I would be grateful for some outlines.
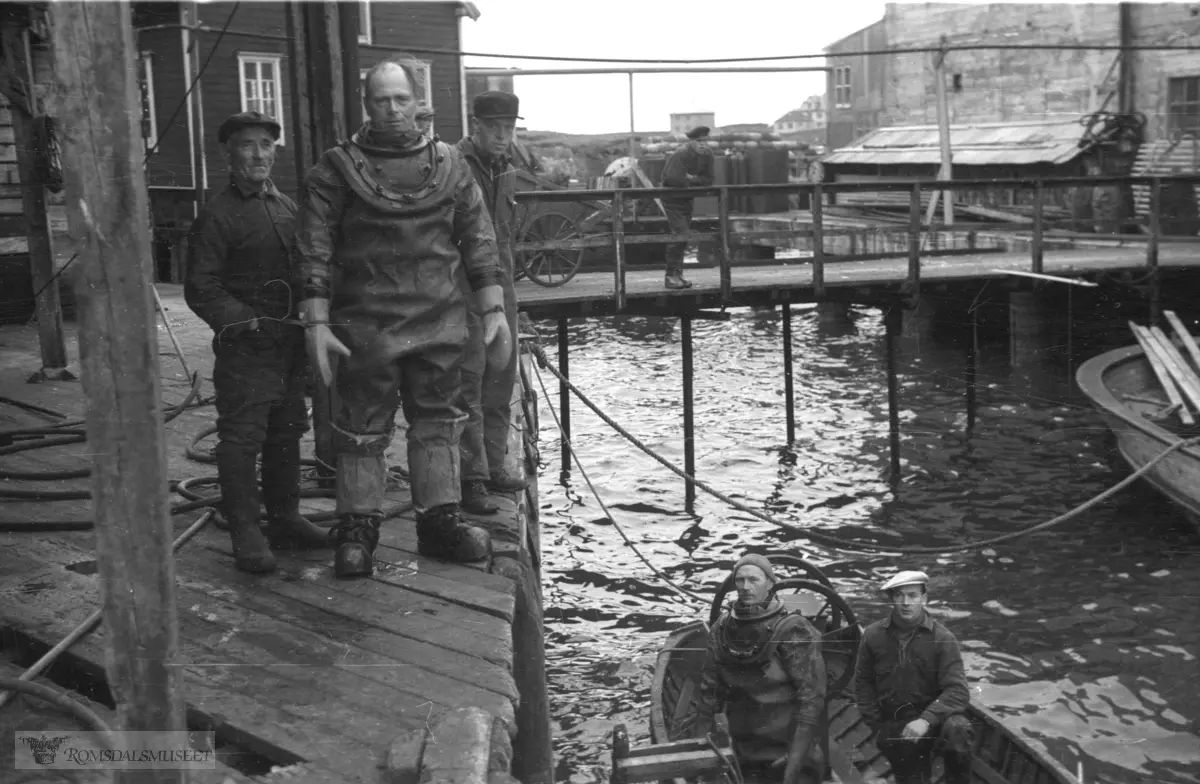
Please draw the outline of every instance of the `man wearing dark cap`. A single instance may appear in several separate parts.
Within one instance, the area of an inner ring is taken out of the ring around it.
[[[798,784],[815,784],[822,781],[825,767],[819,737],[825,700],[826,676],[819,632],[799,613],[789,612],[770,589],[777,580],[771,562],[762,555],[750,554],[737,561],[732,572],[738,598],[710,630],[709,647],[696,697],[694,736],[705,737],[715,726],[714,716],[722,710],[726,713],[736,756],[744,773],[759,780]]]
[[[417,126],[421,133],[427,137],[433,139],[435,135],[432,130],[435,114],[434,109],[430,106],[426,104],[421,104],[415,116]]]
[[[387,473],[385,457],[400,404],[407,421],[408,463],[419,550],[423,555],[455,561],[478,561],[490,555],[489,533],[461,520],[459,443],[465,417],[457,405],[470,308],[481,314],[483,339],[492,360],[504,365],[512,348],[495,234],[481,192],[458,150],[422,135],[415,118],[420,103],[413,59],[398,55],[376,64],[365,74],[364,91],[368,120],[349,140],[325,152],[308,174],[297,234],[295,272],[308,353],[324,383],[331,384],[334,355],[341,355],[332,423],[338,462],[335,574],[341,578],[371,575],[381,526]]]
[[[667,160],[662,176],[662,187],[692,187],[707,186],[713,183],[713,154],[706,141],[710,131],[707,126],[698,126],[687,133],[688,142],[674,151]],[[692,197],[673,196],[662,199],[670,232],[674,234],[689,232],[694,205]],[[687,241],[667,243],[665,287],[669,289],[689,289],[692,284],[682,277],[683,259],[687,246]]]
[[[521,462],[508,460],[508,446],[512,415],[511,402],[516,375],[518,352],[512,352],[504,366],[495,366],[487,361],[479,313],[471,313],[471,328],[462,370],[462,406],[468,417],[460,447],[462,466],[462,504],[465,511],[489,515],[497,510],[487,492],[516,492],[525,488],[527,482],[508,467],[511,462],[518,467]],[[473,133],[459,141],[457,147],[469,165],[483,196],[498,241],[505,312],[511,335],[517,336],[518,307],[514,284],[514,261],[512,247],[515,217],[515,173],[509,154],[515,135],[515,123],[519,116],[519,98],[511,93],[491,91],[479,94],[473,101]]]
[[[875,735],[876,745],[888,760],[897,784],[928,784],[931,780],[931,764],[934,753],[942,754],[945,784],[969,784],[971,777],[972,726],[965,713],[970,698],[958,641],[948,629],[928,614],[926,608],[928,575],[921,571],[900,571],[879,588],[888,598],[892,607],[889,616],[868,626],[864,631],[856,665],[856,694],[859,711]]]
[[[307,372],[302,329],[285,321],[294,320],[289,254],[296,207],[269,179],[281,126],[270,117],[254,111],[233,115],[220,126],[217,139],[225,147],[230,169],[230,181],[207,205],[191,229],[185,295],[189,307],[214,329],[214,381],[219,441],[215,449],[223,515],[230,533],[237,569],[253,573],[270,571],[276,564],[269,546],[326,547],[327,532],[299,515],[300,439],[309,427],[304,396]],[[269,521],[264,533],[259,526],[259,493],[256,461],[262,453],[262,497]]]

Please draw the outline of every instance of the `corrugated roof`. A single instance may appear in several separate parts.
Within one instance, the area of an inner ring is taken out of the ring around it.
[[[950,126],[952,163],[958,165],[1007,165],[1062,164],[1070,161],[1084,151],[1079,145],[1084,129],[1077,114],[1027,122],[962,124]],[[821,159],[824,164],[857,164],[880,165],[916,164],[941,165],[940,139],[937,125],[927,126],[904,126],[880,128],[865,135],[849,146],[833,151]]]

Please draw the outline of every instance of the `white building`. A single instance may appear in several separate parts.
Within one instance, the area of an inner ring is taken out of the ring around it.
[[[714,112],[693,112],[691,113],[671,113],[670,118],[670,127],[672,133],[684,134],[696,127],[703,125],[712,129],[716,127]]]

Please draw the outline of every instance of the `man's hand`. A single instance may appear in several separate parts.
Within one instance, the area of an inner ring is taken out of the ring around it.
[[[506,314],[502,312],[494,312],[483,317],[483,337],[487,350],[487,360],[489,365],[494,368],[501,368],[507,365],[513,349],[513,340],[509,330]]]
[[[316,368],[321,379],[325,386],[330,386],[332,382],[332,363],[330,359],[330,353],[339,354],[347,357],[351,355],[350,351],[333,333],[327,325],[312,325],[305,328],[306,349],[310,360]]]
[[[923,737],[928,733],[930,725],[928,721],[919,718],[910,722],[904,727],[901,735],[902,739],[909,740],[917,740]]]

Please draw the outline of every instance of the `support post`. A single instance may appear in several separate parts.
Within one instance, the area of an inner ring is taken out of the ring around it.
[[[902,310],[898,302],[890,306],[884,313],[885,329],[887,386],[890,459],[890,481],[894,486],[901,478],[899,405],[898,394],[898,382],[895,356],[897,348],[897,342],[902,324]]]
[[[291,97],[291,139],[298,192],[303,192],[307,174],[318,153],[313,148],[311,129],[309,70],[309,54],[307,50],[307,27],[301,5],[297,0],[289,0],[286,4],[286,33],[288,37],[288,80]]]
[[[978,302],[971,306],[969,313],[971,320],[971,336],[968,344],[965,376],[966,386],[966,412],[967,420],[966,429],[968,434],[973,433],[976,418],[977,398],[978,333]]]
[[[59,2],[50,4],[56,75],[62,86],[62,138],[68,211],[72,232],[81,244],[77,286],[82,377],[87,399],[87,435],[93,455],[93,500],[98,566],[105,625],[106,672],[116,696],[120,730],[149,733],[152,749],[176,748],[185,726],[180,670],[177,666],[178,636],[156,318],[151,291],[152,269],[140,104],[134,68],[136,49],[128,3]],[[115,771],[117,784],[185,782],[183,770]]]
[[[793,373],[792,329],[790,303],[784,302],[781,307],[783,346],[784,358],[786,429],[787,444],[791,446],[794,442],[795,423],[794,408]]]
[[[626,249],[623,212],[624,206],[624,192],[618,189],[614,194],[613,203],[614,274],[614,291],[615,307],[618,312],[623,311],[626,305],[625,268]]]
[[[35,303],[42,368],[28,380],[32,382],[46,380],[66,380],[74,378],[66,369],[67,363],[59,289],[55,277],[56,272],[51,230],[47,212],[45,187],[38,174],[35,158],[36,140],[34,121],[37,110],[27,28],[9,24],[2,33],[4,68],[13,84],[3,86],[3,92],[9,100],[24,214],[27,222],[27,240],[32,287],[32,293],[37,294]]]
[[[914,286],[920,283],[920,271],[921,233],[922,229],[920,205],[921,189],[919,184],[914,183],[910,193],[910,208],[908,240],[908,264],[907,281]]]
[[[942,50],[934,54],[935,70],[935,88],[941,157],[941,165],[939,175],[940,180],[948,181],[952,179],[952,156],[948,105],[945,87],[945,62],[946,52]],[[953,191],[946,190],[941,192],[945,225],[949,227],[954,225]],[[943,34],[942,39],[943,46],[947,40]]]
[[[690,316],[684,314],[681,318],[681,332],[683,359],[683,390],[684,452],[685,472],[691,477],[695,476],[694,430],[693,363],[692,321]],[[695,489],[694,483],[688,479],[685,488],[685,507],[688,513],[694,513]]]
[[[1150,191],[1149,220],[1149,235],[1147,243],[1147,267],[1149,275],[1150,293],[1149,321],[1151,326],[1159,326],[1161,319],[1161,273],[1159,267],[1159,246],[1161,235],[1161,197],[1162,193],[1161,180],[1157,177],[1152,179]]]
[[[730,303],[733,299],[731,273],[731,255],[729,236],[730,225],[729,218],[730,207],[729,202],[730,196],[727,187],[721,187],[718,192],[718,216],[720,237],[718,247],[719,255],[721,296],[723,305]]]
[[[629,154],[632,163],[636,163],[636,143],[635,120],[634,97],[634,72],[630,69],[628,76],[629,109],[630,121]]]
[[[570,475],[571,457],[569,443],[571,437],[570,414],[570,390],[565,381],[560,379],[559,387],[560,399],[560,425],[562,441],[561,448],[561,461],[560,482],[565,483]],[[559,369],[564,379],[569,378],[568,325],[568,318],[560,317],[558,321],[558,359]]]
[[[1043,274],[1043,252],[1045,191],[1044,182],[1039,179],[1035,185],[1031,250],[1032,254],[1032,271],[1036,274]]]
[[[823,190],[821,184],[817,183],[813,185],[810,206],[812,225],[812,269],[814,298],[819,302],[825,297],[824,273],[824,260],[825,262],[823,231]]]
[[[362,103],[359,52],[358,47],[359,23],[359,3],[340,2],[335,4],[338,16],[338,30],[342,54],[341,67],[342,97],[344,102],[343,113],[344,124],[343,131],[347,137],[356,129],[362,118]],[[425,96],[425,101],[430,101],[432,96]]]
[[[181,17],[184,25],[183,34],[187,71],[185,75],[188,86],[192,88],[187,98],[192,147],[193,189],[196,218],[202,213],[206,200],[206,171],[205,140],[203,116],[202,87],[199,76],[201,65],[199,46],[199,37],[190,29],[200,25],[198,6],[195,0],[189,0],[181,4]]]

